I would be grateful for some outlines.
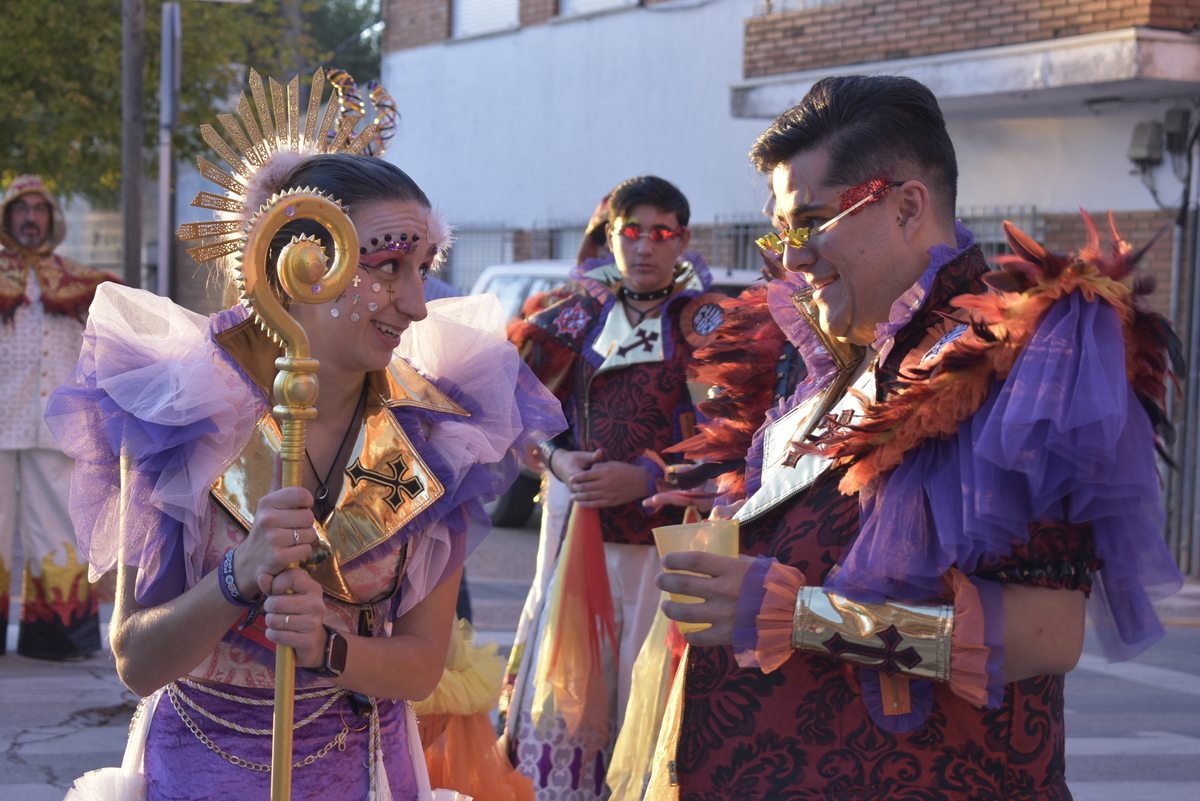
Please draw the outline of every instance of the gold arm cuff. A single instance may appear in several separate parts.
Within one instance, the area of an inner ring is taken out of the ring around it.
[[[881,604],[859,604],[836,594],[827,594],[818,587],[803,587],[799,593],[793,620],[792,647],[796,649],[812,651],[891,674],[901,673],[917,678],[942,683],[949,682],[954,611],[953,604],[911,604],[892,602]]]

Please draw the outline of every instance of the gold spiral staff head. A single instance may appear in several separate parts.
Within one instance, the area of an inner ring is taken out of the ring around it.
[[[328,264],[326,252],[316,239],[306,236],[296,236],[279,254],[276,276],[282,289],[293,301],[310,304],[323,303],[338,296],[348,287],[358,263],[358,240],[356,231],[344,207],[336,200],[310,187],[277,192],[249,223],[242,262],[237,270],[243,302],[266,329],[281,339],[288,348],[289,357],[308,359],[308,338],[270,289],[267,272],[270,243],[278,231],[292,221],[312,220],[330,232],[334,247],[332,264]]]

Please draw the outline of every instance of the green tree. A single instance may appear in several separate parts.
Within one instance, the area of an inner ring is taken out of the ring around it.
[[[379,0],[325,0],[306,15],[313,36],[316,41],[321,66],[346,70],[364,89],[368,80],[378,80],[381,73],[381,41],[382,25]]]
[[[121,0],[56,0],[52,2],[0,1],[0,51],[9,56],[0,62],[0,177],[6,183],[19,173],[38,173],[62,195],[81,194],[98,206],[114,206],[121,180]],[[199,124],[212,121],[215,113],[229,109],[231,97],[244,88],[246,66],[254,66],[261,74],[285,77],[304,65],[314,63],[333,47],[323,45],[312,36],[312,15],[323,5],[317,0],[254,0],[249,4],[182,1],[182,93],[175,146],[177,157],[188,158],[208,150],[199,135]],[[147,0],[144,84],[146,167],[152,175],[158,163],[151,153],[157,141],[161,0]]]

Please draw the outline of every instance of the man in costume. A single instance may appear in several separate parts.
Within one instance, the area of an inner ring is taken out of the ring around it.
[[[0,475],[0,627],[7,627],[9,612],[10,557],[16,528],[20,526],[25,564],[17,653],[34,658],[59,660],[83,657],[100,650],[99,603],[88,581],[87,563],[78,557],[75,533],[68,509],[73,461],[63,454],[42,419],[49,393],[61,384],[79,357],[85,316],[97,285],[112,276],[52,253],[66,236],[66,222],[57,200],[37,176],[22,175],[12,181],[2,201],[3,225],[0,237],[0,368],[5,376],[0,388]],[[0,655],[6,646],[0,637]]]
[[[534,372],[563,401],[571,431],[543,448],[546,468],[567,485],[572,501],[564,541],[552,566],[549,587],[533,619],[528,640],[515,646],[511,662],[507,730],[514,764],[534,779],[540,800],[585,799],[606,796],[605,769],[625,710],[633,661],[652,621],[660,593],[652,584],[658,563],[651,528],[681,522],[681,509],[647,513],[640,505],[664,470],[660,453],[693,433],[695,414],[684,371],[693,349],[706,341],[720,320],[719,294],[706,294],[712,280],[699,254],[687,251],[689,207],[680,190],[661,178],[643,175],[620,184],[610,196],[607,214],[607,237],[613,260],[588,259],[573,272],[574,283],[561,299],[510,328],[510,337]]]
[[[1181,581],[1161,539],[1153,424],[1161,423],[1170,329],[1124,285],[1137,259],[1115,235],[1111,252],[1092,239],[1073,261],[1047,253],[1013,228],[1009,236],[1017,256],[991,274],[969,231],[954,221],[957,167],[939,108],[929,89],[908,78],[851,76],[823,80],[761,135],[750,156],[771,180],[781,232],[763,239],[803,281],[802,288],[768,298],[781,329],[802,342],[808,377],[769,413],[747,456],[741,520],[743,558],[736,560],[702,554],[669,554],[663,567],[705,575],[660,574],[659,587],[706,599],[701,605],[664,604],[670,618],[713,625],[694,635],[672,697],[648,797],[947,799],[1010,798],[1070,799],[1064,778],[1062,676],[1079,658],[1087,596],[1109,658],[1129,658],[1162,635],[1149,599],[1171,593]]]

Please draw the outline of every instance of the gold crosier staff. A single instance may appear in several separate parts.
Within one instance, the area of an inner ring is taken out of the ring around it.
[[[306,421],[318,415],[313,405],[318,395],[317,360],[311,358],[307,335],[272,292],[267,280],[269,244],[277,231],[287,223],[301,219],[314,220],[329,231],[334,241],[334,259],[328,270],[324,249],[314,240],[296,237],[282,250],[278,262],[278,281],[292,300],[305,303],[323,303],[341,294],[351,283],[357,264],[358,240],[355,227],[339,203],[313,190],[300,190],[278,196],[257,216],[248,235],[241,269],[245,296],[264,327],[285,346],[285,355],[276,360],[277,373],[273,388],[276,404],[271,411],[281,421],[282,486],[300,486],[306,443]],[[295,651],[290,647],[279,645],[276,650],[274,714],[271,773],[271,801],[291,801],[295,673]]]

